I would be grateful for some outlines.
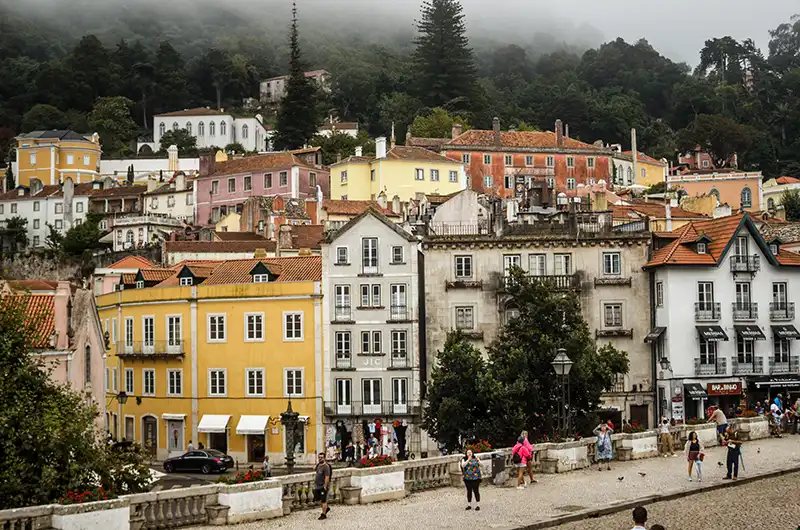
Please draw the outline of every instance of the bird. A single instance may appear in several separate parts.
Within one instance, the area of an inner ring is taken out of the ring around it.
[[[760,454],[760,448],[761,447],[757,448],[757,453]]]
[[[624,476],[620,477],[618,477],[618,481],[620,481],[620,482],[624,480]]]
[[[645,475],[647,474],[643,472],[639,472],[639,475],[643,477],[647,476]]]
[[[718,461],[718,466],[722,467],[723,466],[725,465],[723,463]]]

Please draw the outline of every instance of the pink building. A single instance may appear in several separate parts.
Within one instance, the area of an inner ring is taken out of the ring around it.
[[[250,197],[267,196],[282,196],[288,198],[314,198],[318,196],[318,187],[324,197],[330,194],[330,174],[328,168],[316,163],[314,154],[306,156],[290,152],[279,152],[233,159],[225,162],[216,162],[213,155],[202,156],[200,162],[200,173],[195,182],[197,193],[196,200],[197,208],[196,225],[207,226],[214,224],[227,214],[233,212],[241,213],[244,202]]]

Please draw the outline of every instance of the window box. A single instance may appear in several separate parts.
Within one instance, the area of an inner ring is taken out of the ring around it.
[[[613,337],[633,338],[633,329],[627,329],[621,328],[619,329],[610,329],[596,330],[595,334],[596,338]]]
[[[446,281],[446,291],[453,289],[482,289],[483,284],[482,280],[475,281],[471,280],[457,280],[455,281]]]
[[[632,278],[628,277],[627,278],[617,277],[596,277],[594,280],[595,287],[604,286],[625,286],[632,287]]]

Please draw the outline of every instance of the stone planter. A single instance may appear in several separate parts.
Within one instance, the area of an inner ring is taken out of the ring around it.
[[[208,525],[213,526],[223,526],[227,525],[227,517],[229,509],[229,506],[219,505],[210,505],[205,507],[208,517]]]
[[[555,472],[560,473],[586,468],[590,465],[589,459],[588,446],[594,443],[592,439],[550,444],[547,450],[546,459],[556,460],[556,468]]]
[[[542,458],[542,473],[549,474],[553,474],[557,473],[559,460],[557,458],[549,457],[550,456]]]
[[[54,505],[51,525],[54,530],[107,530],[113,528],[129,528],[130,512],[129,500],[124,499],[111,500],[69,505]]]
[[[463,484],[463,473],[459,466],[456,470],[452,469],[449,471],[450,481],[450,485],[453,487],[461,487]]]
[[[628,461],[632,460],[633,447],[623,447],[625,446],[617,448],[617,460],[622,461]]]
[[[739,432],[740,439],[744,441],[756,440],[769,437],[769,429],[767,417],[754,417],[752,418],[738,418],[731,420],[731,424],[736,426]]]
[[[351,476],[351,487],[360,488],[360,503],[365,504],[379,501],[400,499],[406,496],[405,474],[403,466],[396,464],[389,466],[383,466],[372,468],[353,469]]]
[[[345,486],[340,489],[342,496],[342,503],[346,505],[355,505],[360,503],[361,491],[361,487]],[[410,494],[410,484],[405,484],[406,491]]]
[[[273,480],[242,484],[228,485],[221,485],[218,494],[218,504],[229,507],[227,515],[227,524],[235,524],[252,521],[261,520],[283,516],[282,488],[280,482]]]

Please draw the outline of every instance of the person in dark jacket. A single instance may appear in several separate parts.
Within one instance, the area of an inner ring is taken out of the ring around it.
[[[723,478],[735,480],[738,478],[739,463],[741,452],[741,442],[737,431],[729,426],[725,430],[724,439],[727,450],[727,475]]]

